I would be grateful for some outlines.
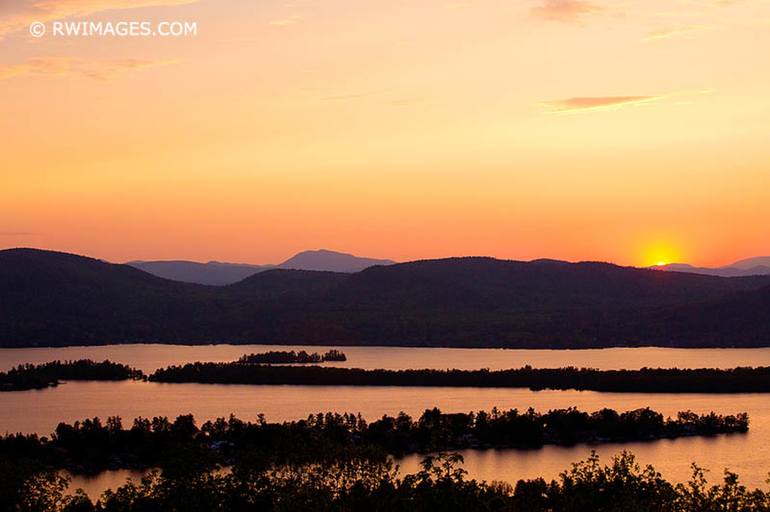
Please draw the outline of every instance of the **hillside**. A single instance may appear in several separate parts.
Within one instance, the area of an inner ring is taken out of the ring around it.
[[[740,292],[716,299],[676,307],[656,312],[643,320],[639,327],[643,325],[646,330],[659,339],[665,335],[684,344],[701,344],[711,346],[723,346],[727,343],[737,346],[770,346],[770,286],[759,289]]]
[[[604,263],[570,263],[546,260],[527,262],[504,261],[487,258],[453,258],[370,268],[345,280],[325,300],[324,305],[312,304],[307,309],[319,326],[334,326],[334,334],[342,341],[351,343],[435,345],[549,347],[580,347],[634,344],[676,344],[661,327],[660,311],[721,298],[770,284],[770,277],[730,279],[627,268]],[[759,317],[752,323],[764,325],[769,320]],[[319,329],[320,336],[311,341],[321,343],[324,331]],[[723,342],[746,342],[732,340],[728,333]],[[303,318],[290,318],[295,325]],[[648,318],[649,324],[637,319]],[[698,342],[689,337],[688,343]],[[688,332],[681,332],[682,340]]]
[[[668,346],[770,346],[770,276],[726,278],[621,267],[605,263],[570,263],[548,260],[528,262],[505,261],[488,258],[451,258],[372,267],[354,274],[275,269],[262,272],[228,286],[207,286],[164,280],[126,265],[115,265],[85,257],[28,249],[0,251],[0,346],[14,346],[131,342],[201,343],[205,342],[416,345],[435,346],[583,347],[653,344]]]
[[[180,283],[159,278],[126,265],[119,265],[75,255],[30,249],[0,250],[0,339],[4,344],[23,345],[53,345],[121,342],[132,339],[181,339],[187,337],[191,324],[209,312],[215,298],[207,287]]]

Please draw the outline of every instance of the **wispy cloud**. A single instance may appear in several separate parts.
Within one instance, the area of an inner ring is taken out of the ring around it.
[[[296,24],[300,21],[300,16],[295,15],[282,18],[275,19],[268,21],[268,25],[280,27],[288,26]]]
[[[73,17],[79,17],[110,10],[120,10],[162,6],[171,6],[195,3],[199,0],[20,0],[11,5],[4,5],[0,13],[0,37],[21,30],[26,30],[32,22],[46,22]]]
[[[462,9],[473,6],[475,4],[471,1],[467,0],[458,0],[454,1],[448,2],[444,4],[444,7],[448,9]]]
[[[541,0],[540,5],[532,8],[531,12],[533,16],[549,21],[570,22],[574,22],[586,15],[604,10],[605,8],[583,0]]]
[[[0,80],[29,76],[48,77],[57,77],[80,76],[98,80],[109,80],[127,71],[173,64],[179,61],[164,61],[136,59],[91,60],[72,57],[41,57],[29,59],[22,63],[0,66]]]
[[[575,97],[545,102],[541,104],[553,112],[559,113],[564,112],[612,109],[635,105],[650,103],[660,100],[664,96],[643,96],[614,96],[592,97]]]
[[[425,102],[428,98],[421,96],[404,94],[384,88],[383,90],[331,95],[320,97],[319,100],[326,102],[352,102],[365,101],[368,103],[396,106],[405,106]]]
[[[652,42],[676,38],[689,36],[695,33],[704,31],[715,30],[715,28],[713,27],[702,25],[688,25],[690,26],[685,26],[661,29],[650,32],[644,40],[648,42]]]
[[[320,98],[323,101],[341,101],[346,100],[357,99],[371,96],[376,93],[359,93],[355,94],[346,94],[325,96]]]
[[[321,97],[320,100],[325,101],[336,101],[353,100],[370,97],[376,96],[388,92],[387,90],[377,90],[371,91],[360,92],[341,94],[334,94]]]
[[[384,103],[395,106],[406,106],[425,102],[428,100],[424,97],[414,96],[416,97],[409,97],[397,98],[390,100],[384,102]]]

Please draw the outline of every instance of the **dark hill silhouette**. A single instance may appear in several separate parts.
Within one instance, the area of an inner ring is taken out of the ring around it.
[[[213,261],[206,263],[180,260],[176,261],[133,261],[126,264],[157,276],[182,282],[221,286],[235,283],[260,272],[277,268],[286,269],[353,273],[375,265],[389,265],[395,263],[390,260],[365,258],[343,253],[322,249],[315,251],[303,251],[277,265],[260,265],[225,263]]]
[[[223,294],[232,297],[259,299],[308,298],[312,299],[321,296],[347,280],[350,276],[346,273],[318,271],[274,269],[256,274],[241,281],[223,288]]]
[[[132,339],[151,340],[158,336],[168,339],[184,332],[184,338],[188,333],[187,320],[207,314],[207,305],[216,299],[208,287],[188,284],[162,279],[126,265],[113,264],[90,258],[70,254],[30,249],[0,250],[0,341],[20,345],[98,343],[120,342]]]
[[[671,346],[770,346],[768,303],[770,276],[725,278],[622,267],[605,263],[571,263],[548,260],[529,262],[505,261],[488,258],[450,258],[372,267],[354,274],[289,270],[267,270],[232,285],[219,287],[182,283],[158,278],[134,268],[73,255],[26,249],[0,251],[0,346],[133,342],[200,343],[204,342],[415,345],[428,346],[585,347],[652,344]]]
[[[351,342],[362,338],[372,343],[391,344],[395,340],[401,343],[425,345],[459,342],[471,346],[581,347],[632,344],[668,344],[672,342],[665,333],[635,320],[641,316],[649,319],[653,313],[679,305],[720,298],[742,290],[751,290],[770,282],[770,278],[742,278],[730,279],[629,268],[603,263],[570,263],[546,260],[527,262],[504,261],[487,258],[451,258],[371,268],[352,276],[340,285],[328,299],[328,309],[334,309],[345,321],[335,323],[337,331],[346,326],[352,334]],[[768,323],[759,317],[755,322]],[[655,316],[654,325],[661,324]]]
[[[770,284],[770,278],[745,278],[732,280],[684,274],[670,274],[597,262],[570,263],[552,260],[537,260],[530,262],[509,261],[477,257],[466,257],[412,262],[386,267],[375,267],[354,275],[346,282],[347,288],[357,294],[370,293],[375,299],[396,293],[401,300],[425,299],[428,292],[435,293],[430,298],[431,303],[453,301],[461,304],[476,303],[484,307],[496,307],[502,303],[525,306],[541,306],[550,304],[564,306],[607,305],[661,305],[720,296],[726,292],[756,288],[764,283]]]
[[[697,303],[684,305],[657,312],[641,320],[647,332],[652,331],[658,338],[665,334],[685,344],[700,343],[712,346],[718,346],[726,340],[731,340],[735,346],[770,346],[770,286],[759,289],[740,292],[723,297]]]

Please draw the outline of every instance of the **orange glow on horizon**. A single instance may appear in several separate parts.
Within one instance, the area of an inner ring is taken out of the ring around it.
[[[676,263],[689,263],[690,261],[686,254],[682,251],[681,246],[668,240],[657,240],[655,241],[649,241],[643,244],[643,248],[641,252],[638,266],[643,267],[659,267]]]
[[[43,14],[33,1],[9,0],[0,15],[0,247],[31,246],[74,252],[111,260],[187,259],[271,263],[304,249],[325,248],[398,261],[473,254],[525,260],[547,257],[573,261],[596,260],[642,266],[682,262],[711,267],[770,252],[770,211],[770,146],[767,142],[770,70],[757,55],[770,48],[770,3],[753,0],[738,2],[596,1],[596,10],[555,10],[556,2],[399,2],[246,2],[242,0],[173,0],[73,2],[50,0]],[[171,19],[198,21],[199,35],[192,38],[32,38],[26,29],[35,15],[94,20]]]

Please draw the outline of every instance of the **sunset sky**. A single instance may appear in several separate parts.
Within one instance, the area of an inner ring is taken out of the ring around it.
[[[277,262],[300,250],[321,247],[398,260],[463,255],[486,255],[517,259],[605,260],[633,266],[678,261],[713,267],[770,251],[770,0],[291,0],[3,0],[0,6],[0,247],[31,246],[74,252],[111,260],[166,259]],[[29,23],[59,20],[124,21],[197,21],[196,37],[31,37]]]

